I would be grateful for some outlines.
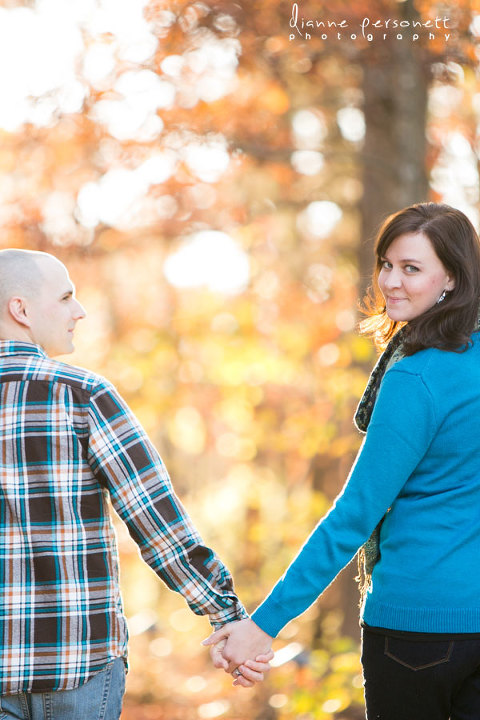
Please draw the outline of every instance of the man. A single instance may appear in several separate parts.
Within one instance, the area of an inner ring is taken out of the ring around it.
[[[72,352],[75,326],[85,316],[65,267],[50,254],[11,249],[0,252],[0,717],[63,720],[115,720],[120,716],[124,685],[127,630],[120,597],[115,538],[108,511],[108,496],[140,548],[143,558],[170,588],[181,593],[196,614],[208,614],[214,629],[247,616],[235,593],[229,572],[214,553],[205,546],[173,491],[166,469],[135,417],[108,381],[88,371],[55,361],[48,357]],[[248,686],[260,679],[268,665],[260,663],[244,670],[235,682]],[[227,668],[219,645],[216,664]]]

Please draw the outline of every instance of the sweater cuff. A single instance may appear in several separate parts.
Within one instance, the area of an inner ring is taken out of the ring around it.
[[[272,637],[275,638],[284,626],[288,623],[291,618],[290,613],[282,608],[282,606],[271,602],[267,599],[252,613],[251,618],[263,631]]]

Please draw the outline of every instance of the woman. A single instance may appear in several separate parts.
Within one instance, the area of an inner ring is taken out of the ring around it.
[[[235,675],[250,665],[244,661],[265,650],[285,624],[309,606],[364,544],[372,572],[362,607],[363,644],[362,655],[368,720],[472,720],[480,717],[480,333],[476,331],[480,293],[480,240],[464,213],[445,205],[426,203],[409,207],[388,218],[379,232],[375,248],[376,258],[370,316],[362,325],[386,349],[375,368],[357,412],[357,426],[368,431],[348,479],[330,512],[318,525],[284,575],[250,619],[228,625],[208,639],[208,643],[228,638],[223,653]]]

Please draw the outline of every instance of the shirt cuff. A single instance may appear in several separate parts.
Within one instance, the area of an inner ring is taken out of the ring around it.
[[[212,626],[215,630],[217,630],[227,623],[237,621],[248,618],[248,614],[242,604],[238,601],[233,603],[230,607],[222,609],[216,613],[209,615],[209,619]]]

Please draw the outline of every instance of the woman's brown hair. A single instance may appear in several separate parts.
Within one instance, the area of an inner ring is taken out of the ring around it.
[[[469,219],[459,210],[444,204],[420,203],[408,207],[388,217],[380,228],[375,244],[376,265],[373,274],[372,285],[364,301],[364,312],[369,316],[360,323],[360,332],[372,336],[378,348],[382,349],[404,324],[394,321],[387,316],[385,303],[378,284],[378,278],[387,249],[396,238],[408,233],[422,233],[429,239],[438,257],[447,271],[455,280],[455,288],[446,294],[445,299],[408,323],[404,341],[404,352],[409,355],[426,348],[431,347],[459,352],[465,350],[471,344],[470,335],[477,326],[480,300],[480,242],[478,234]]]

